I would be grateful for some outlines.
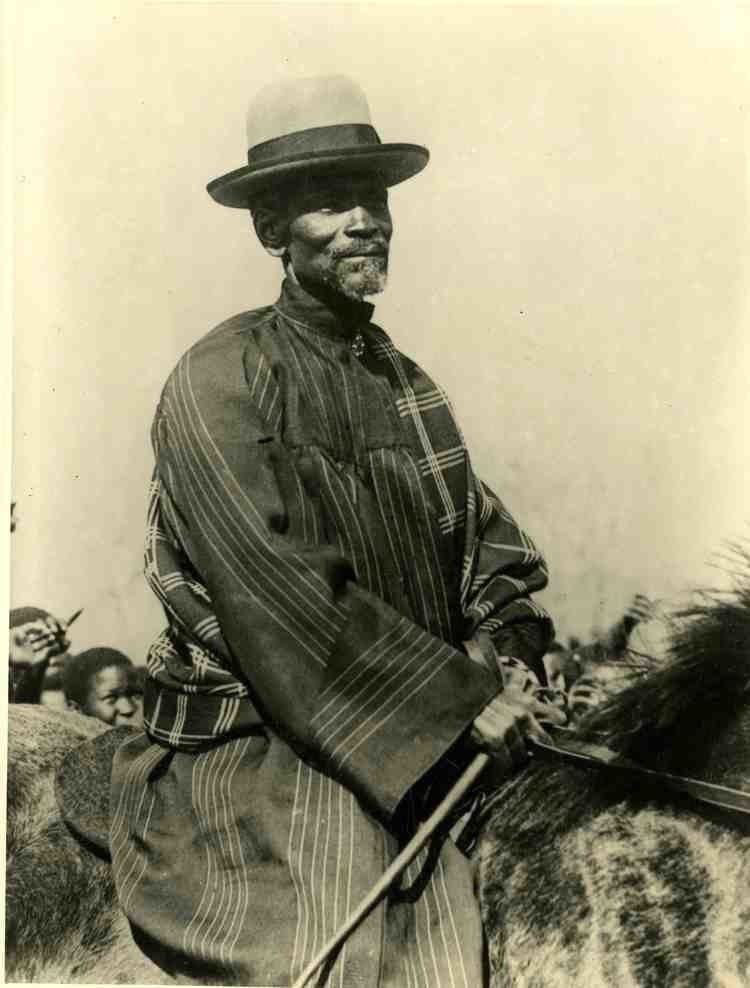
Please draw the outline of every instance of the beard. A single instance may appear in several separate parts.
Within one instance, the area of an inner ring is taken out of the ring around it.
[[[349,299],[360,301],[366,297],[382,292],[386,286],[388,271],[388,257],[381,255],[350,257],[344,256],[334,260],[327,272],[325,280],[330,288]]]

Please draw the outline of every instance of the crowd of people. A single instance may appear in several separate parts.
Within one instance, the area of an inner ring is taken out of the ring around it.
[[[91,648],[75,653],[71,651],[71,642],[67,634],[71,622],[62,622],[46,610],[36,607],[19,607],[10,612],[8,692],[10,702],[39,704],[71,710],[94,717],[111,726],[126,724],[141,726],[143,722],[143,668],[135,665],[127,655],[113,648],[104,646]]]

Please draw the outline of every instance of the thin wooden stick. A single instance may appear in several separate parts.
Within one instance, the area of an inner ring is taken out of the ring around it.
[[[395,880],[417,855],[440,825],[463,797],[485,768],[489,760],[489,755],[480,752],[474,758],[434,812],[420,825],[412,839],[398,855],[375,885],[308,965],[291,988],[303,988],[332,953],[352,932],[387,892]]]

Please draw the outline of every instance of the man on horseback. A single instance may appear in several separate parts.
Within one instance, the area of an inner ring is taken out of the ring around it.
[[[420,172],[429,156],[420,145],[380,143],[363,93],[348,79],[334,77],[270,86],[252,104],[248,119],[248,165],[211,182],[207,191],[222,205],[249,209],[259,241],[283,265],[285,278],[276,303],[235,316],[204,337],[181,359],[165,386],[152,431],[156,459],[146,545],[147,575],[170,621],[150,650],[145,698],[145,731],[119,749],[113,767],[112,861],[120,901],[144,950],[172,973],[215,983],[280,986],[293,980],[385,869],[403,839],[427,813],[479,746],[512,764],[525,758],[524,733],[543,733],[536,716],[561,717],[525,688],[544,679],[541,658],[551,637],[551,622],[530,595],[548,582],[542,557],[490,490],[476,477],[445,394],[371,322],[373,307],[363,300],[385,288],[392,223],[386,189]],[[362,923],[321,977],[321,985],[474,987],[482,983],[482,934],[469,863],[449,840],[421,855],[386,901]]]

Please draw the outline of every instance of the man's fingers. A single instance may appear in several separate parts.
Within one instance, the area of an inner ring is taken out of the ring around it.
[[[552,739],[539,721],[535,716],[530,714],[525,733],[525,735],[535,738],[537,740],[549,743]]]
[[[38,630],[30,631],[26,636],[29,644],[35,653],[49,652],[50,655],[60,654],[68,649],[70,643],[62,629],[52,630],[47,628],[44,630]]]
[[[535,700],[528,710],[536,719],[543,719],[559,726],[565,726],[567,722],[567,717],[565,711],[561,707],[551,703]]]
[[[529,756],[525,744],[519,732],[514,728],[510,728],[498,735],[494,726],[489,728],[486,723],[483,730],[478,719],[474,726],[478,736],[479,743],[492,753],[494,761],[506,764],[508,768],[527,763]]]
[[[535,703],[528,706],[518,707],[519,712],[516,718],[517,732],[520,738],[531,736],[543,741],[550,741],[551,739],[535,715],[531,710],[539,708],[545,712],[549,705]]]
[[[503,692],[500,696],[507,704],[511,705],[516,709],[521,708],[537,718],[542,717],[552,723],[563,727],[567,722],[567,717],[564,711],[553,704],[537,699],[535,695],[527,692],[521,692],[511,689]]]
[[[535,710],[535,714],[541,723],[550,723],[565,727],[568,721],[566,697],[562,689],[557,689],[550,687],[540,687],[535,691],[534,697],[541,706]]]
[[[523,706],[502,701],[498,698],[487,706],[478,716],[474,723],[474,727],[483,745],[490,749],[499,760],[505,758],[513,765],[524,764],[529,758],[523,738],[524,734],[540,729],[538,724]]]

